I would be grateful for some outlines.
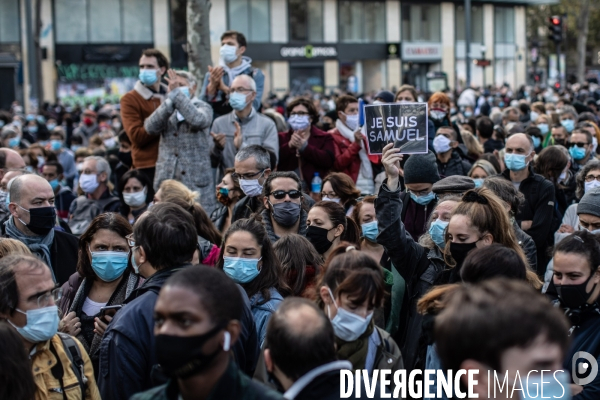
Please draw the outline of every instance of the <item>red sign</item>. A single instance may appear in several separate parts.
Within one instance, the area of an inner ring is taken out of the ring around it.
[[[491,65],[491,60],[483,59],[478,59],[474,60],[475,65],[482,67],[487,67]]]

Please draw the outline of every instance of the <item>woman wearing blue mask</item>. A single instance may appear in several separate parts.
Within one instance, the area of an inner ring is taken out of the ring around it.
[[[13,125],[6,125],[1,131],[0,135],[0,139],[2,146],[8,148],[16,150],[23,149],[29,147],[30,143],[22,139],[20,133],[20,129]]]
[[[352,218],[360,228],[361,232],[361,236],[360,245],[361,251],[369,255],[381,265],[389,264],[387,261],[389,257],[385,254],[385,249],[381,245],[377,243],[378,227],[378,223],[375,211],[375,204],[376,196],[367,196],[355,206],[351,216]]]
[[[104,213],[95,218],[79,239],[79,256],[77,270],[63,286],[63,296],[57,305],[64,316],[59,329],[78,338],[90,355],[96,376],[99,370],[99,346],[106,327],[116,312],[116,307],[108,311],[101,312],[101,308],[122,305],[124,301],[137,286],[140,279],[129,266],[129,247],[125,237],[133,232],[131,226],[122,216],[115,213]]]
[[[485,179],[498,174],[494,167],[491,163],[487,161],[482,159],[475,162],[472,167],[468,173],[468,176],[474,180],[476,188],[482,187]]]
[[[250,299],[251,309],[256,325],[258,339],[261,346],[264,340],[268,321],[283,300],[283,297],[288,296],[291,292],[285,281],[281,266],[274,252],[266,231],[260,222],[252,219],[241,219],[232,224],[225,234],[221,251],[217,264],[217,268],[221,269],[235,282],[242,286]]]
[[[402,355],[398,346],[388,333],[375,325],[373,318],[375,309],[382,306],[384,298],[384,279],[381,268],[370,256],[357,250],[347,242],[335,250],[318,285],[318,294],[317,303],[329,318],[333,326],[339,359],[351,361],[354,370],[366,369],[370,376],[374,369],[385,369],[395,371],[404,368]]]

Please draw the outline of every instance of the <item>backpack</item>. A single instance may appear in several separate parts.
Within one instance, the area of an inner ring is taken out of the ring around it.
[[[78,380],[81,391],[81,398],[84,400],[88,381],[84,371],[84,363],[80,349],[80,348],[75,341],[70,335],[60,332],[58,332],[59,337],[69,359],[71,368]],[[66,394],[64,390],[63,378],[64,374],[64,369],[59,357],[52,343],[49,348],[58,361],[56,365],[51,368],[51,372],[55,379],[59,380],[64,400],[66,400]]]
[[[80,196],[71,204],[71,218],[68,223],[69,226],[73,234],[79,236],[87,229],[93,219],[100,214],[106,212],[111,206],[120,201],[118,197],[112,196],[103,199],[95,200],[89,199],[84,196]]]

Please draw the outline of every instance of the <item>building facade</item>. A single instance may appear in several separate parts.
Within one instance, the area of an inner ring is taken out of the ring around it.
[[[265,73],[265,94],[307,91],[327,92],[340,87],[356,92],[395,88],[406,82],[426,90],[428,74],[445,75],[449,88],[463,88],[466,76],[464,2],[415,0],[212,0],[210,23],[213,64],[218,62],[221,32],[231,29],[243,32],[249,40],[246,53]],[[111,96],[118,97],[128,90],[137,78],[137,63],[141,49],[155,47],[167,54],[176,68],[186,67],[186,0],[42,0],[40,44],[43,48],[42,77],[45,101],[53,101],[56,97],[72,100]],[[490,67],[471,66],[471,81],[476,86],[507,83],[514,88],[526,82],[527,41],[525,7],[530,4],[548,3],[554,0],[473,1],[471,12],[471,57],[491,60]],[[14,68],[15,98],[25,98],[29,92],[28,49],[25,29],[27,0],[0,0],[0,75],[4,72],[2,61]]]

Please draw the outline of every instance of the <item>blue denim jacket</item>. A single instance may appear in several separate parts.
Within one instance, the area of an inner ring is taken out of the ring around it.
[[[250,298],[251,307],[251,311],[255,320],[259,343],[261,348],[265,339],[267,326],[269,320],[272,314],[276,311],[283,299],[283,298],[275,288],[270,288],[270,300],[262,304],[261,304],[264,300],[261,292],[257,293]]]

